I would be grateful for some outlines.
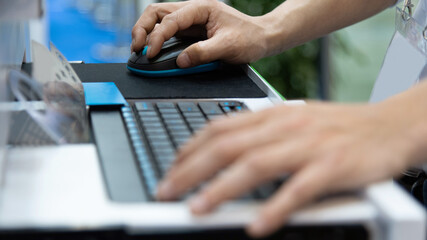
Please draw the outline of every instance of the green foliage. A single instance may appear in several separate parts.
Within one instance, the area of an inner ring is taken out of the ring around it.
[[[320,50],[320,42],[317,40],[289,50],[279,55],[262,59],[252,64],[257,71],[278,91],[288,99],[300,98],[315,97],[316,93],[316,81],[319,75],[318,70],[318,63]],[[282,0],[228,0],[229,4],[240,11],[253,16],[262,15],[269,12],[284,1]]]

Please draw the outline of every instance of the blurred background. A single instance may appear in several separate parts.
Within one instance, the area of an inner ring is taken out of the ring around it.
[[[394,31],[394,9],[390,8],[378,15],[328,36],[289,50],[277,56],[262,59],[252,64],[266,80],[288,99],[298,99],[305,98],[329,100],[343,102],[354,102],[367,101],[381,65],[385,53]],[[159,2],[154,0],[46,0],[47,17],[38,23],[33,23],[33,28],[43,28],[45,33],[38,36],[41,42],[52,41],[64,54],[68,60],[82,60],[88,63],[117,62],[126,62],[129,55],[129,47],[131,40],[131,29],[145,7],[154,2]],[[284,0],[229,0],[224,2],[249,15],[261,15],[270,11]]]

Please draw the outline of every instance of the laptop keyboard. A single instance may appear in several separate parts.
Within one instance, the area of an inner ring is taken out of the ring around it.
[[[202,129],[210,121],[218,117],[233,116],[248,108],[242,103],[235,101],[214,101],[192,102],[165,102],[141,101],[122,108],[122,113],[135,156],[143,184],[149,199],[155,201],[156,190],[158,183],[164,176],[172,165],[177,149],[188,141],[194,133]],[[286,176],[279,180],[262,185],[252,192],[241,197],[242,200],[264,199],[268,198],[286,180]]]
[[[130,106],[126,106],[122,108],[122,112],[133,147],[143,182],[149,197],[153,200],[156,193],[156,188],[158,183],[167,172],[171,166],[174,159],[176,150],[190,139],[193,134],[203,128],[210,121],[216,118],[224,116],[232,116],[248,108],[243,103],[235,101],[213,102],[215,101],[193,102],[161,102],[139,101]]]

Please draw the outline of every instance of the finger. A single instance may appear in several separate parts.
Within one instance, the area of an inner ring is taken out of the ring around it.
[[[328,190],[328,186],[331,181],[333,175],[329,171],[332,166],[320,163],[316,163],[314,164],[309,164],[298,172],[287,182],[276,193],[265,205],[262,209],[260,215],[247,229],[250,236],[257,237],[261,237],[266,236],[272,233],[283,225],[285,220],[289,217],[291,213],[305,205],[324,193]]]
[[[161,21],[165,16],[178,9],[186,5],[188,2],[178,2],[176,3],[166,3],[152,4],[147,7],[136,23],[132,30],[132,42],[131,49],[133,52],[137,52],[141,51],[143,47],[146,43],[147,35],[154,29],[155,25]]]
[[[178,56],[177,61],[177,65],[182,68],[186,68],[203,64],[211,62],[219,59],[226,54],[229,54],[224,44],[220,35],[216,35],[208,40],[198,42],[192,45],[187,48]]]
[[[297,165],[302,164],[300,160],[305,158],[307,145],[305,139],[299,141],[281,142],[271,145],[263,146],[256,150],[250,151],[239,158],[233,166],[218,176],[198,195],[190,201],[190,207],[193,213],[198,214],[203,214],[212,210],[224,201],[235,198],[245,193],[264,182],[277,178],[286,173],[293,171]]]
[[[189,156],[210,140],[222,134],[229,133],[256,126],[258,127],[265,122],[271,122],[269,125],[274,128],[272,131],[277,132],[283,132],[282,137],[293,138],[296,133],[300,136],[302,132],[309,132],[309,130],[305,127],[312,117],[301,113],[301,109],[299,108],[282,105],[260,111],[255,113],[251,112],[248,112],[240,114],[231,118],[221,119],[210,124],[204,129],[196,134],[188,143],[181,147],[178,153],[174,164],[179,164],[184,161]],[[301,128],[305,128],[302,131]]]
[[[161,49],[164,42],[172,37],[179,31],[185,30],[193,25],[199,25],[204,24],[207,22],[209,15],[209,8],[205,7],[200,7],[200,3],[199,5],[198,2],[192,2],[192,4],[188,4],[181,8],[165,16],[162,20],[158,27],[151,33],[149,45],[151,51],[147,52],[147,57],[151,58],[157,55]]]
[[[186,159],[197,150],[208,143],[211,140],[220,135],[240,131],[243,129],[248,128],[262,124],[262,122],[266,121],[273,114],[275,114],[274,108],[271,108],[257,113],[247,112],[241,113],[236,116],[229,118],[224,118],[216,120],[212,122],[206,127],[195,135],[191,140],[180,149],[175,160],[174,165],[178,165]]]
[[[271,126],[263,127],[255,127],[251,129],[245,129],[241,131],[226,134],[219,136],[208,142],[195,152],[184,162],[177,167],[173,168],[167,175],[166,178],[159,188],[158,195],[159,199],[164,200],[168,200],[173,199],[199,183],[207,179],[217,172],[222,168],[238,157],[241,153],[258,145],[262,145],[274,140],[273,139],[277,136],[265,134],[265,130]]]

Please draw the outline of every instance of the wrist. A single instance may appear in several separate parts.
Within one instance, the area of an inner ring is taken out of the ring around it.
[[[307,32],[301,29],[305,29],[303,25],[309,16],[305,15],[306,3],[303,3],[291,1],[285,1],[285,2],[272,11],[260,17],[266,29],[266,37],[269,48],[268,56],[269,56],[278,54],[289,49],[299,45],[310,39],[306,36]]]
[[[283,17],[278,14],[277,11],[274,11],[259,17],[257,17],[260,23],[264,28],[263,38],[265,38],[266,50],[266,56],[270,56],[278,54],[292,47],[289,42],[290,38],[288,36],[290,35],[289,30],[290,28],[283,26],[288,24],[282,19]]]
[[[426,122],[427,118],[427,100],[424,93],[427,86],[425,83],[424,86],[415,87],[412,89],[389,99],[381,103],[377,104],[378,108],[377,109],[379,114],[390,123],[391,127],[389,131],[394,132],[390,137],[396,139],[396,150],[401,149],[404,153],[402,161],[405,161],[406,166],[418,166],[426,162],[427,158],[427,126]]]

